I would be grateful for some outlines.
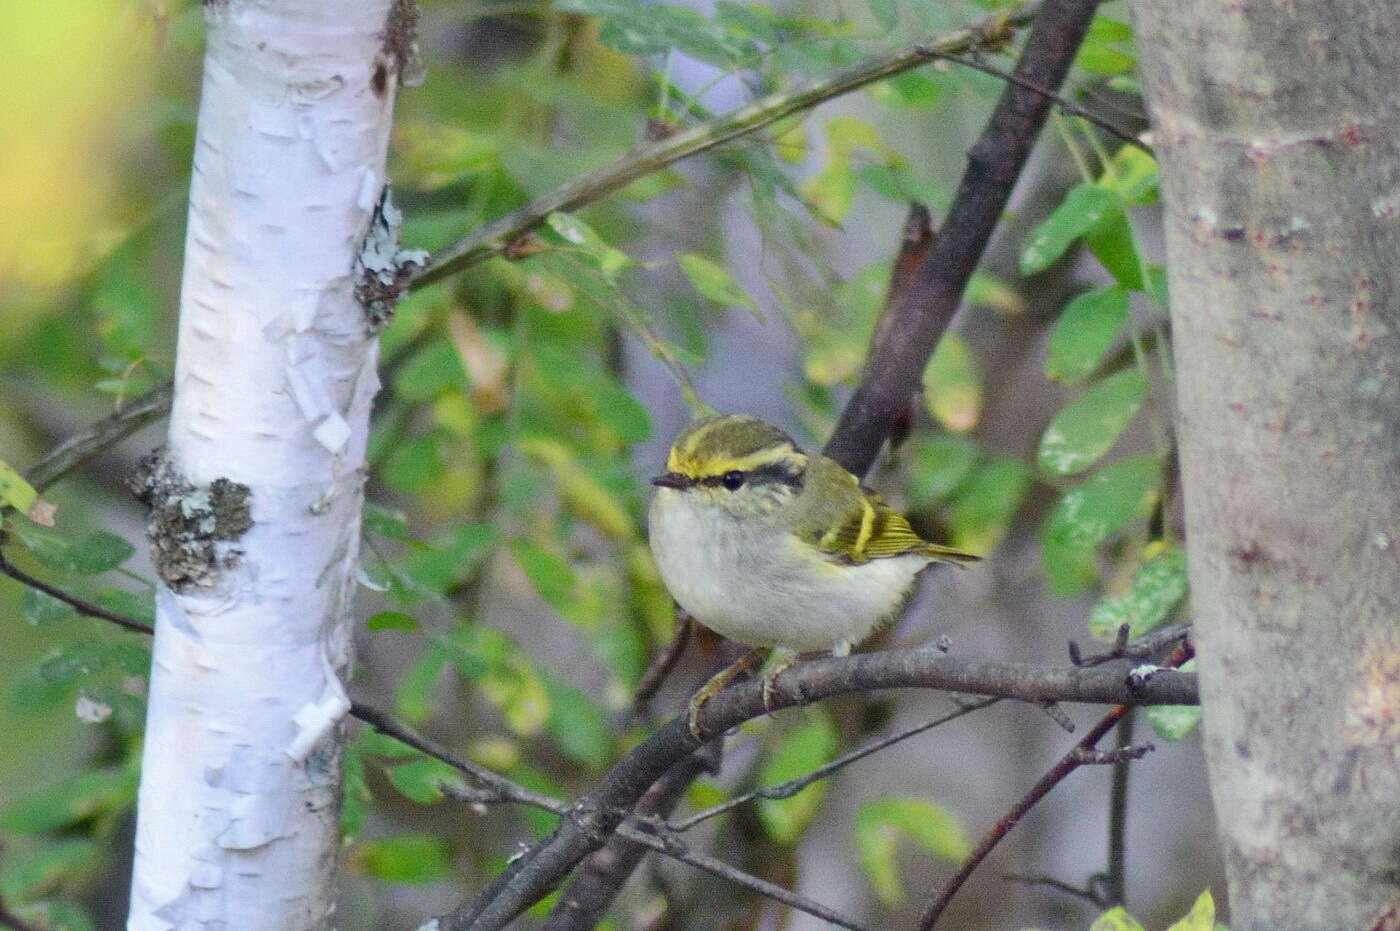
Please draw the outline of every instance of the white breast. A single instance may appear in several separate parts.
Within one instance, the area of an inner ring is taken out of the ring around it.
[[[704,625],[736,641],[752,646],[776,646],[799,650],[827,649],[860,641],[902,607],[916,575],[930,560],[912,555],[873,560],[863,565],[847,566],[813,559],[807,546],[775,523],[761,518],[739,521],[717,508],[708,507],[694,494],[661,488],[653,501],[649,517],[651,545],[665,584],[680,606]]]

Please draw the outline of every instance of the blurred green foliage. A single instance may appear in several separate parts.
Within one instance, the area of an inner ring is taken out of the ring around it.
[[[593,205],[549,215],[519,260],[497,258],[407,296],[381,337],[385,387],[372,424],[364,581],[382,593],[363,634],[402,658],[402,667],[380,675],[398,716],[429,726],[447,709],[472,708],[469,754],[528,786],[563,797],[583,787],[639,737],[617,722],[648,661],[672,633],[671,607],[644,542],[645,469],[630,460],[632,448],[653,440],[653,398],[637,398],[620,363],[619,339],[636,337],[673,373],[708,360],[709,336],[733,308],[796,333],[802,347],[793,404],[818,444],[856,380],[889,287],[890,262],[877,261],[838,281],[821,255],[821,231],[861,222],[861,202],[948,204],[950,194],[900,127],[923,126],[955,104],[984,111],[1000,86],[985,74],[926,66],[861,91],[859,112],[803,114],[707,157],[772,249],[771,299],[749,293],[726,259],[722,212],[702,209],[699,228],[678,233],[659,209],[694,185],[689,168],[664,169]],[[1061,120],[1063,146],[1083,177],[1021,242],[1020,273],[1032,277],[1084,249],[1109,279],[1071,299],[1049,334],[1044,375],[1082,389],[1045,425],[1033,460],[989,447],[980,439],[990,363],[957,331],[945,336],[926,373],[923,412],[883,482],[955,545],[989,555],[1048,496],[1040,537],[1045,587],[1059,596],[1099,595],[1089,629],[1108,640],[1124,622],[1138,635],[1168,620],[1185,598],[1184,551],[1153,515],[1163,507],[1171,439],[1157,421],[1147,451],[1118,452],[1123,435],[1157,415],[1171,374],[1156,324],[1167,299],[1163,270],[1143,262],[1132,211],[1156,202],[1156,164],[1132,145],[1110,153],[1088,125]],[[879,0],[841,14],[719,0],[710,16],[677,4],[600,0],[471,7],[439,1],[427,5],[436,28],[427,85],[401,94],[391,160],[407,245],[435,250],[591,169],[626,154],[646,129],[664,133],[709,117],[703,91],[682,89],[673,72],[680,55],[707,64],[752,95],[786,89],[873,54],[970,21],[999,4]],[[121,36],[119,61],[139,60],[141,79],[117,95],[70,58],[60,66],[87,80],[82,172],[101,214],[38,274],[16,275],[0,253],[0,307],[22,324],[2,350],[6,379],[97,416],[168,378],[201,42],[199,4],[152,2],[129,9],[144,25]],[[148,650],[140,636],[104,627],[45,594],[5,585],[11,623],[0,634],[14,661],[0,716],[18,760],[59,738],[84,765],[58,778],[30,774],[0,810],[0,894],[26,919],[46,928],[90,927],[79,899],[89,891],[134,800]],[[407,809],[439,803],[450,768],[364,729],[348,747],[344,820],[349,867],[382,882],[415,884],[491,872],[508,846],[466,850],[451,834],[424,834]],[[51,528],[7,514],[8,555],[57,586],[148,623],[154,618],[152,583],[127,567],[141,541],[100,526],[110,500],[88,489]],[[904,837],[938,858],[959,859],[970,845],[954,816],[929,799],[894,797],[864,803],[853,822],[853,852],[885,904],[901,899],[897,849]],[[792,727],[755,730],[763,749],[747,779],[769,784],[797,777],[835,756],[847,732],[815,708]],[[1100,16],[1070,84],[1131,86],[1135,64],[1129,27]],[[789,799],[758,802],[757,818],[775,843],[796,845],[821,805],[824,781]],[[978,313],[1022,314],[1026,284],[978,274],[967,297]],[[19,466],[38,455],[31,414],[17,401],[5,420],[6,459]],[[530,618],[515,637],[482,622],[485,590],[496,587]],[[124,118],[119,164],[93,179],[92,137]],[[0,498],[25,512],[35,500],[12,467],[0,468]],[[1191,709],[1157,709],[1153,722],[1166,737],[1189,731]],[[572,666],[548,666],[540,642],[578,644]],[[549,830],[554,816],[532,810],[513,814],[527,835]],[[37,122],[47,152],[65,148],[57,127]],[[56,6],[33,21],[47,35],[65,14]]]

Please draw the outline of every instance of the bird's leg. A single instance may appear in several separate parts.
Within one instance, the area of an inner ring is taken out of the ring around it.
[[[763,675],[761,681],[761,692],[765,711],[770,713],[775,710],[774,705],[776,698],[776,677],[799,661],[803,657],[799,653],[780,649],[776,662]]]
[[[766,647],[752,649],[739,660],[713,677],[697,691],[690,701],[687,713],[687,724],[692,735],[698,740],[704,740],[699,723],[699,715],[704,703],[727,687],[738,676],[763,660],[771,650]]]

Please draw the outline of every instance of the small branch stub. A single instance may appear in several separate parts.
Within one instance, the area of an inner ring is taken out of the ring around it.
[[[143,459],[136,475],[129,480],[128,487],[138,499],[150,507],[147,530],[158,572],[173,591],[183,593],[198,587],[211,585],[217,572],[234,564],[242,553],[228,544],[241,538],[252,526],[249,486],[223,478],[216,479],[207,486],[197,486],[187,481],[169,461],[162,447]]]
[[[355,258],[355,297],[364,309],[370,333],[375,333],[391,320],[397,300],[407,288],[413,270],[426,265],[428,254],[425,250],[406,250],[400,248],[401,212],[392,202],[390,186],[385,184],[374,209],[364,242]]]

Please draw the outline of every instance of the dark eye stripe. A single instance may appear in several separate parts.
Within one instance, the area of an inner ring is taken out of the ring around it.
[[[805,470],[795,468],[789,463],[777,462],[764,465],[754,469],[748,473],[748,480],[752,483],[782,484],[795,489],[802,489]]]

